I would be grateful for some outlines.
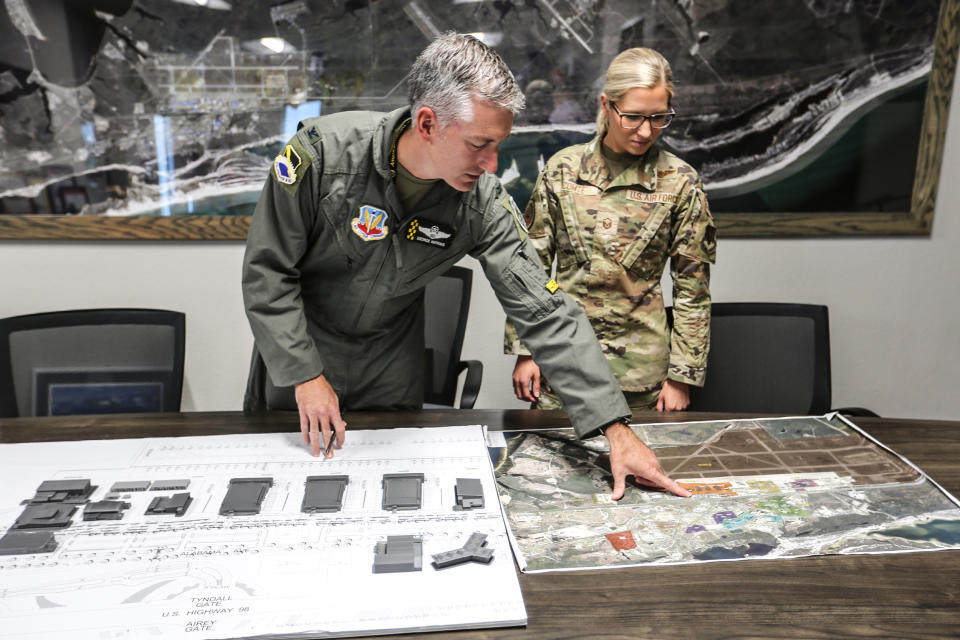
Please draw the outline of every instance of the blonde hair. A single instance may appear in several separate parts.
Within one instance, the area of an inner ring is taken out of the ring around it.
[[[668,61],[658,52],[648,48],[638,47],[625,50],[616,56],[610,64],[605,77],[603,91],[609,102],[615,102],[631,89],[638,88],[652,89],[663,84],[668,94],[668,100],[672,102],[674,91],[671,68]],[[596,123],[599,136],[606,134],[608,126],[607,118],[602,105],[599,105]]]

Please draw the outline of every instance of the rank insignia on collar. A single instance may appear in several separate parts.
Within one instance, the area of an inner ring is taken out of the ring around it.
[[[427,245],[435,248],[444,249],[449,246],[454,237],[454,229],[448,226],[423,218],[418,217],[411,220],[406,226],[405,235],[407,240]]]
[[[292,146],[287,145],[281,153],[275,158],[274,165],[275,174],[279,182],[286,184],[294,184],[297,179],[296,169],[301,165],[301,159]]]
[[[308,137],[311,141],[315,140],[319,140],[321,137],[316,127],[317,126],[312,126],[307,132]]]
[[[388,216],[387,212],[370,205],[361,205],[358,217],[353,219],[351,223],[351,227],[355,234],[365,241],[379,240],[387,236],[388,232],[388,227],[386,223]]]

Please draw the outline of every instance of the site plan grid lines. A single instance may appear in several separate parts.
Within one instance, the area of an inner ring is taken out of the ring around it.
[[[571,430],[505,432],[506,446],[491,448],[499,491],[519,567],[527,572],[691,563],[722,560],[767,559],[833,554],[912,552],[960,548],[960,503],[913,464],[882,445],[843,416],[833,413],[820,416],[630,425],[656,453],[666,474],[693,493],[692,498],[681,498],[639,485],[630,486],[620,502],[610,500],[609,452],[603,437],[580,442]]]
[[[299,433],[134,439],[0,445],[0,534],[10,529],[44,480],[89,479],[94,488],[90,500],[101,500],[114,487],[141,487],[145,481],[188,479],[192,500],[183,513],[144,514],[154,498],[170,494],[149,490],[131,490],[118,498],[131,504],[120,520],[85,522],[75,513],[71,526],[51,530],[57,542],[53,550],[41,539],[37,553],[0,556],[0,636],[29,640],[127,638],[284,638],[357,635],[526,624],[526,613],[495,488],[492,467],[481,425],[349,431],[347,444],[332,459],[312,458]],[[423,556],[420,571],[373,573],[376,545],[396,535],[419,538]],[[388,474],[423,474],[421,506],[405,512],[382,509],[382,478]],[[308,476],[347,476],[340,511],[301,513]],[[439,570],[430,565],[430,556],[463,546],[475,532],[483,535],[494,559],[488,564],[474,562]],[[219,515],[231,479],[263,479],[252,508],[243,515]],[[477,478],[487,498],[485,507],[456,511],[455,485],[462,477]]]

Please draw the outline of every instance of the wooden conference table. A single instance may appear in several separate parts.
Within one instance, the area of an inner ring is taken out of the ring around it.
[[[390,636],[422,640],[447,639],[465,640],[515,638],[529,639],[708,638],[960,638],[960,550],[880,555],[834,556],[519,575],[528,615],[527,627]],[[16,442],[258,433],[297,430],[295,413],[248,415],[237,412],[0,419],[0,443]],[[960,495],[960,422],[857,418],[853,421],[894,450],[912,461],[954,495]],[[410,426],[485,424],[492,429],[546,428],[570,425],[561,412],[516,410],[432,411],[346,414],[349,429]],[[673,422],[750,416],[697,413],[635,414],[636,422]]]

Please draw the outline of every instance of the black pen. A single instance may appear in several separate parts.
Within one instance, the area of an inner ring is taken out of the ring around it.
[[[324,457],[329,456],[333,448],[335,440],[335,433],[331,430],[330,438],[328,443],[324,451]]]

